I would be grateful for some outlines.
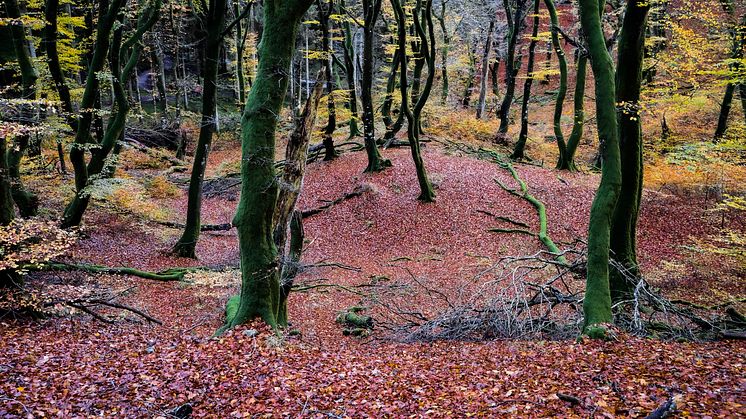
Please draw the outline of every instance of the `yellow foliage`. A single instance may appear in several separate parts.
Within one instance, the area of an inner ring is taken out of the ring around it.
[[[146,184],[147,190],[150,196],[154,198],[173,198],[181,195],[181,190],[169,181],[164,176],[160,175],[149,180]]]

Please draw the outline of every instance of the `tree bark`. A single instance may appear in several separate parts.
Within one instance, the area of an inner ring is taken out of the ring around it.
[[[555,5],[553,0],[545,0],[545,4],[550,15],[551,29],[551,37],[552,39],[551,46],[555,51],[559,63],[560,79],[560,83],[555,104],[553,123],[554,133],[558,148],[559,156],[558,162],[556,166],[559,170],[566,167],[565,161],[567,158],[567,147],[562,130],[561,121],[564,102],[567,90],[567,80],[568,76],[567,63],[564,51],[560,43],[559,34],[559,22]]]
[[[594,337],[605,337],[606,331],[602,324],[612,323],[611,300],[609,285],[609,257],[611,220],[621,188],[621,167],[615,101],[614,65],[607,49],[601,22],[602,7],[606,4],[604,0],[579,0],[581,24],[588,45],[592,69],[594,74],[598,132],[604,161],[600,183],[591,208],[588,235],[588,252],[586,290],[583,306],[584,312],[584,333]]]
[[[216,115],[219,54],[223,40],[222,34],[225,22],[226,7],[225,0],[211,0],[209,8],[204,19],[206,23],[208,36],[204,45],[205,62],[203,76],[202,110],[200,132],[195,152],[189,186],[187,214],[184,231],[173,249],[173,253],[182,257],[196,258],[196,245],[200,235],[202,192],[203,180],[211,145],[213,134],[216,129]]]
[[[619,144],[620,148],[622,181],[620,195],[613,214],[610,241],[612,258],[618,262],[634,277],[639,277],[636,236],[643,180],[643,144],[639,101],[643,75],[643,60],[645,49],[645,28],[650,8],[649,0],[630,0],[627,4],[618,47],[616,82],[616,100],[618,109]],[[629,297],[634,290],[636,284],[627,280],[621,272],[610,267],[610,289],[612,301],[617,302]]]
[[[583,135],[585,113],[584,112],[585,89],[587,68],[588,57],[585,53],[581,53],[577,60],[576,69],[576,83],[574,91],[574,111],[573,128],[567,143],[567,147],[565,153],[558,162],[557,168],[563,170],[576,171],[577,169],[574,159],[575,154]]]
[[[308,0],[265,0],[264,5],[264,26],[259,52],[259,65],[255,81],[249,94],[242,118],[242,182],[240,200],[233,222],[238,231],[242,278],[241,292],[235,314],[226,324],[223,330],[259,317],[274,328],[278,326],[280,291],[277,247],[274,243],[272,222],[278,191],[274,168],[275,136],[277,120],[288,86],[288,76],[300,19],[312,3]]]
[[[525,155],[525,149],[528,133],[528,119],[529,105],[532,85],[534,80],[534,72],[535,50],[537,42],[539,21],[539,0],[534,0],[533,11],[533,25],[531,39],[529,46],[529,53],[527,65],[527,77],[524,83],[521,114],[521,128],[519,137],[514,147],[513,153],[509,156],[513,159],[522,159]]]
[[[492,33],[495,25],[495,21],[491,19],[487,33],[480,71],[480,91],[476,114],[476,119],[481,119],[485,110],[487,90],[487,84],[489,64],[489,54],[492,48]]]
[[[498,115],[500,122],[496,140],[498,142],[505,142],[507,138],[507,134],[510,121],[510,109],[514,96],[516,79],[520,65],[520,57],[517,61],[515,53],[519,35],[522,31],[523,11],[527,0],[517,0],[515,6],[515,11],[511,8],[510,0],[503,0],[503,6],[506,14],[508,25],[508,36],[507,55],[505,65],[505,76],[506,90],[501,104],[498,110]]]

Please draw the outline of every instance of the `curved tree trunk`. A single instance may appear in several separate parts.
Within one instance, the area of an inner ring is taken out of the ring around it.
[[[343,50],[344,54],[345,74],[348,86],[349,94],[349,107],[351,114],[349,126],[349,138],[361,136],[361,133],[358,124],[359,117],[358,112],[357,93],[355,75],[355,67],[353,59],[355,52],[353,44],[353,36],[349,20],[345,20],[343,25],[344,31],[344,46]],[[344,0],[340,3],[344,8]],[[381,0],[376,1],[380,5]]]
[[[566,167],[565,161],[567,158],[567,147],[564,137],[561,124],[562,111],[567,90],[567,80],[568,76],[567,63],[563,48],[560,43],[559,34],[559,22],[555,5],[553,0],[545,0],[545,4],[550,15],[551,29],[552,47],[555,51],[559,63],[560,79],[560,83],[555,105],[553,124],[555,139],[558,145],[559,159],[556,167],[559,169]]]
[[[496,140],[499,142],[505,142],[510,121],[510,108],[514,98],[515,90],[515,84],[520,65],[520,58],[517,60],[515,54],[518,38],[522,30],[523,9],[527,0],[517,0],[514,11],[511,6],[510,0],[503,0],[503,6],[506,14],[508,25],[508,36],[507,55],[505,65],[505,76],[506,90],[501,104],[498,110],[498,116],[500,120],[500,124]]]
[[[327,106],[328,120],[323,132],[324,160],[329,161],[338,156],[334,148],[333,134],[336,129],[336,111],[334,98],[333,65],[333,54],[332,41],[330,33],[332,29],[330,16],[334,12],[333,7],[333,3],[329,3],[326,9],[322,6],[321,2],[317,0],[317,5],[319,12],[319,19],[322,32],[322,40],[323,50],[326,56],[327,62],[325,68],[325,75],[327,99]]]
[[[521,114],[521,128],[518,140],[511,155],[511,159],[522,159],[525,155],[525,149],[528,133],[528,119],[529,105],[531,93],[531,89],[534,79],[534,72],[535,50],[537,42],[539,19],[539,0],[534,0],[533,13],[533,24],[531,40],[529,46],[529,53],[527,65],[527,77],[524,83]]]
[[[200,235],[202,194],[203,180],[212,141],[213,133],[216,129],[215,124],[215,110],[217,103],[217,91],[219,54],[223,40],[221,35],[225,22],[226,6],[224,0],[211,0],[205,21],[208,29],[208,34],[204,49],[205,62],[203,76],[202,110],[200,132],[195,152],[189,186],[187,213],[184,232],[173,248],[175,254],[183,257],[196,258],[196,245]]]
[[[602,324],[612,323],[611,300],[609,285],[609,274],[610,238],[611,220],[621,188],[621,168],[615,100],[614,64],[607,50],[601,23],[602,8],[605,4],[605,0],[579,0],[581,23],[588,45],[595,82],[595,90],[599,139],[604,160],[600,184],[597,190],[591,209],[588,234],[588,252],[586,290],[583,306],[584,312],[584,333],[597,337],[605,337],[606,330]]]
[[[643,64],[645,37],[645,27],[650,7],[648,0],[630,0],[627,5],[618,47],[616,82],[616,101],[619,108],[618,116],[622,182],[620,196],[613,213],[610,241],[613,258],[623,266],[629,274],[635,277],[639,275],[636,240],[637,224],[642,191],[643,175],[642,149],[643,145],[641,123],[639,111],[640,90],[643,78]],[[613,303],[629,297],[634,290],[635,284],[625,279],[624,275],[616,269],[610,268],[610,290]]]
[[[564,170],[576,171],[577,169],[574,159],[576,151],[583,136],[584,122],[585,117],[584,110],[585,89],[588,57],[584,54],[580,54],[576,66],[576,83],[574,91],[574,111],[573,128],[567,143],[567,147],[565,152],[558,163],[557,168]]]

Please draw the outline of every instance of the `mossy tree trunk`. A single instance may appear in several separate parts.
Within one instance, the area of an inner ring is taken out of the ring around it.
[[[496,21],[491,20],[489,24],[482,57],[482,61],[480,71],[480,90],[476,114],[476,119],[481,119],[485,111],[487,91],[487,87],[489,64],[489,54],[492,48],[492,35]]]
[[[504,8],[508,25],[508,38],[507,53],[505,65],[505,83],[506,85],[505,94],[498,110],[498,115],[500,122],[497,137],[497,142],[503,142],[506,140],[510,119],[510,110],[514,97],[516,80],[520,65],[520,57],[516,60],[516,49],[519,36],[522,30],[523,24],[524,10],[527,0],[519,0],[515,1],[514,8],[511,4],[511,0],[503,0],[503,8]]]
[[[89,63],[84,90],[80,105],[80,110],[74,142],[70,151],[70,160],[74,169],[76,195],[65,210],[62,219],[62,227],[72,227],[77,226],[81,223],[83,214],[85,209],[80,198],[85,194],[84,190],[89,183],[89,175],[85,157],[85,153],[89,144],[97,142],[91,137],[91,129],[96,112],[99,89],[98,73],[102,71],[109,51],[111,32],[118,15],[127,0],[114,0],[110,3],[106,0],[99,0],[99,14],[95,41]]]
[[[586,290],[583,306],[584,312],[584,334],[601,337],[606,335],[602,324],[612,323],[611,300],[609,285],[609,266],[611,221],[621,188],[621,168],[615,100],[614,64],[607,50],[601,20],[602,9],[605,5],[605,0],[579,0],[582,30],[587,41],[594,78],[599,140],[604,160],[601,178],[591,209],[588,234],[588,252]]]
[[[535,51],[538,36],[539,14],[538,16],[540,0],[534,0],[533,5],[533,22],[531,38],[529,46],[529,52],[527,66],[527,77],[524,83],[521,113],[521,128],[517,142],[511,155],[511,159],[521,159],[525,157],[525,149],[528,133],[529,105],[531,94],[531,90],[534,79],[534,73]]]
[[[374,74],[373,73],[374,30],[377,19],[380,13],[381,5],[381,0],[363,0],[364,23],[363,32],[363,55],[362,70],[361,91],[363,111],[363,120],[364,140],[368,162],[365,172],[375,172],[383,170],[387,167],[391,166],[391,162],[382,158],[377,146],[375,135],[375,125],[372,92]],[[354,90],[354,86],[350,88]]]
[[[279,115],[288,86],[291,61],[300,19],[312,3],[308,0],[264,0],[264,25],[258,54],[259,63],[255,80],[248,96],[241,123],[242,151],[242,180],[240,200],[233,222],[238,231],[242,278],[241,292],[235,314],[228,320],[224,329],[232,327],[258,317],[273,327],[279,326],[280,278],[277,248],[273,239],[273,218],[278,190],[274,168],[275,134]]]
[[[634,277],[639,276],[636,239],[637,225],[643,182],[643,147],[639,100],[643,76],[643,60],[645,49],[645,28],[650,8],[649,0],[629,0],[627,5],[618,46],[616,81],[616,100],[618,108],[619,143],[621,159],[621,170],[622,180],[620,196],[613,213],[610,241],[612,258],[622,265]],[[613,303],[627,298],[634,290],[635,284],[627,280],[619,270],[610,267],[610,290]]]
[[[585,52],[581,52],[576,64],[576,82],[573,101],[574,105],[573,122],[573,128],[567,142],[567,146],[565,152],[558,161],[557,168],[563,170],[576,171],[577,169],[574,158],[576,152],[583,135],[585,118],[584,105],[588,56]]]
[[[205,23],[207,30],[207,38],[204,44],[203,89],[200,131],[195,151],[189,185],[187,213],[184,231],[173,249],[173,253],[182,257],[196,258],[196,245],[200,236],[201,218],[202,190],[206,166],[211,147],[212,138],[216,128],[216,116],[218,72],[221,46],[223,42],[222,34],[225,23],[226,7],[225,0],[211,0],[207,12],[202,19]]]
[[[401,94],[401,107],[407,118],[408,126],[408,137],[410,144],[410,148],[416,169],[420,192],[418,199],[424,202],[433,202],[435,198],[434,190],[430,182],[421,154],[419,138],[419,130],[421,113],[429,96],[433,83],[435,71],[435,41],[431,11],[432,5],[432,0],[427,0],[423,9],[422,0],[416,0],[415,6],[412,13],[415,32],[420,39],[420,48],[428,67],[427,79],[420,95],[415,103],[410,108],[408,91],[406,41],[407,43],[406,17],[402,4],[397,0],[391,0],[395,12],[398,28],[398,47],[401,52],[400,90]],[[420,11],[423,11],[424,22],[420,22]]]
[[[391,117],[394,93],[397,86],[396,82],[399,69],[401,66],[401,55],[398,49],[394,52],[392,60],[391,69],[387,80],[386,93],[381,109],[382,116],[386,129],[383,141],[385,143],[394,139],[395,135],[401,130],[404,122],[404,114],[400,108],[395,121]]]
[[[4,0],[5,10],[9,19],[14,20],[9,29],[12,35],[11,41],[16,56],[21,75],[21,97],[31,103],[22,104],[20,124],[29,124],[34,120],[36,111],[33,103],[37,98],[37,89],[36,84],[38,77],[38,73],[34,66],[28,51],[28,42],[26,36],[26,29],[21,19],[21,13],[17,0]],[[11,184],[11,194],[13,199],[18,207],[21,216],[28,217],[36,215],[38,208],[38,197],[32,192],[25,188],[20,177],[20,167],[23,156],[30,144],[30,134],[25,132],[17,135],[12,146],[7,151],[7,163]]]
[[[557,143],[559,154],[558,162],[556,167],[559,169],[566,167],[565,161],[567,158],[567,147],[563,133],[561,122],[563,106],[567,91],[567,80],[568,76],[567,61],[559,37],[559,21],[554,0],[545,0],[545,4],[549,13],[551,25],[551,35],[552,41],[551,46],[555,51],[559,65],[560,79],[560,83],[555,103],[555,107],[553,121],[554,136]]]
[[[15,219],[15,210],[11,193],[11,181],[7,165],[7,145],[5,136],[0,136],[0,226],[7,225]]]
[[[354,64],[355,50],[353,44],[353,34],[349,20],[345,19],[343,24],[344,36],[344,41],[343,50],[345,74],[349,92],[349,100],[348,102],[350,111],[349,136],[350,138],[362,136],[358,124],[359,118],[355,72],[355,62]],[[344,0],[341,0],[341,6],[345,8]],[[382,0],[376,0],[379,6]],[[372,24],[375,25],[375,19]],[[365,30],[363,35],[365,39]]]
[[[143,48],[141,41],[143,36],[158,20],[161,1],[157,0],[141,9],[135,32],[123,42],[123,29],[120,23],[111,40],[106,39],[106,50],[110,49],[109,60],[114,96],[114,102],[107,126],[101,141],[97,148],[91,151],[91,158],[87,165],[84,160],[83,171],[79,172],[76,166],[76,194],[66,207],[63,216],[63,227],[70,227],[79,225],[90,200],[90,196],[86,188],[90,187],[96,180],[105,177],[107,173],[113,173],[114,168],[109,168],[105,171],[107,160],[117,141],[122,137],[129,110],[129,103],[123,86],[131,76],[134,71]],[[120,68],[120,59],[126,56],[129,51],[129,56],[124,68]],[[122,4],[115,10],[108,10],[114,14],[115,20],[121,17],[118,11]],[[79,131],[83,125],[79,120]],[[79,185],[79,181],[86,182]]]

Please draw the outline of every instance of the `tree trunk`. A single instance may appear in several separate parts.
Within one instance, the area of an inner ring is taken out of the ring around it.
[[[746,47],[746,21],[746,13],[740,18],[741,22],[731,29],[732,37],[732,49],[731,56],[732,62],[728,66],[730,74],[729,77],[737,77],[738,71],[743,71],[740,61],[743,57],[744,51]],[[714,136],[714,141],[718,142],[726,132],[727,128],[727,122],[732,105],[732,101],[735,91],[738,86],[735,82],[729,81],[726,87]],[[734,13],[732,7],[729,13]]]
[[[47,0],[45,7],[45,17],[46,23],[43,35],[43,42],[46,51],[49,70],[61,103],[64,117],[69,126],[75,131],[77,123],[73,109],[71,100],[70,91],[61,68],[57,46],[57,20],[59,0]]]
[[[280,292],[278,254],[273,238],[273,215],[277,198],[278,186],[275,179],[274,160],[277,119],[288,87],[288,76],[300,19],[311,4],[309,0],[270,0],[264,2],[264,27],[259,53],[259,65],[255,81],[249,94],[242,118],[242,182],[240,200],[233,223],[238,231],[242,278],[242,284],[239,302],[235,314],[227,323],[225,329],[259,317],[274,328],[278,326]]]
[[[473,47],[467,50],[467,59],[468,63],[467,76],[464,86],[465,86],[463,97],[461,101],[462,108],[469,108],[471,103],[471,98],[474,87],[474,83],[476,74],[476,52],[478,40],[474,39]]]
[[[558,146],[559,158],[556,167],[560,169],[565,167],[565,161],[567,157],[567,147],[564,137],[561,124],[561,120],[564,102],[567,90],[567,80],[568,76],[567,63],[563,48],[560,43],[559,34],[559,22],[555,5],[553,0],[545,0],[545,4],[550,16],[552,41],[551,46],[555,51],[559,63],[560,79],[560,83],[555,105],[553,124],[555,139]]]
[[[605,0],[579,0],[582,29],[587,41],[595,82],[598,134],[604,161],[600,183],[591,208],[588,235],[588,252],[586,290],[583,306],[584,312],[584,333],[594,337],[605,337],[606,331],[602,324],[612,323],[611,300],[609,285],[609,257],[611,220],[621,187],[621,167],[616,115],[615,96],[614,66],[607,49],[601,23],[601,14]]]
[[[448,55],[450,48],[451,37],[447,30],[445,22],[445,16],[447,0],[441,0],[441,12],[440,16],[433,14],[434,17],[438,20],[443,36],[443,43],[440,48],[441,52],[441,84],[442,88],[441,93],[441,104],[446,105],[449,93],[449,82],[447,66],[448,62]]]
[[[188,193],[188,200],[187,215],[184,232],[173,248],[173,253],[182,257],[196,258],[196,245],[200,234],[201,218],[202,189],[205,171],[210,150],[213,133],[216,129],[217,86],[219,53],[223,40],[221,35],[225,21],[226,7],[225,0],[211,0],[206,22],[208,35],[204,48],[205,61],[203,79],[202,112],[199,138],[196,146]]]
[[[75,139],[70,152],[70,160],[74,169],[75,176],[76,196],[71,203],[75,202],[89,182],[89,176],[85,159],[86,144],[92,143],[91,132],[99,89],[99,84],[97,74],[103,69],[110,45],[110,35],[116,18],[124,4],[126,0],[113,0],[111,4],[106,0],[99,0],[99,8],[100,14],[97,25],[96,38],[86,77],[86,82],[80,106],[80,111]],[[84,210],[76,207],[71,208],[69,203],[63,215],[62,224],[63,228],[77,226],[81,223]]]
[[[420,21],[419,12],[422,8],[421,0],[417,0],[416,5],[412,12],[415,31],[420,40],[423,56],[428,66],[427,80],[417,101],[411,109],[408,102],[407,61],[406,54],[401,54],[400,88],[401,94],[401,107],[407,118],[408,124],[408,137],[420,188],[418,199],[424,202],[433,202],[435,198],[435,193],[428,177],[424,162],[421,156],[419,137],[419,125],[421,113],[430,93],[435,73],[435,42],[431,12],[432,0],[427,0],[424,9],[425,29]],[[398,27],[398,46],[400,51],[406,51],[406,16],[399,0],[391,0],[396,16]],[[424,33],[426,27],[428,34]]]
[[[533,13],[533,26],[531,40],[529,46],[529,53],[527,67],[527,78],[524,83],[521,114],[521,128],[518,140],[515,145],[513,152],[510,157],[513,159],[522,159],[525,155],[525,148],[528,132],[528,119],[529,105],[531,93],[531,89],[534,79],[534,72],[535,50],[537,42],[538,32],[539,18],[538,14],[539,10],[539,0],[534,0]]]
[[[11,181],[7,164],[7,152],[6,139],[4,136],[0,136],[0,226],[9,225],[15,217],[15,210],[13,205],[13,201],[11,193]]]
[[[495,21],[491,20],[488,28],[480,71],[480,90],[479,99],[477,107],[476,118],[481,119],[485,109],[486,102],[489,61],[489,54],[492,47],[492,33],[495,25]]]
[[[364,24],[365,22],[363,36],[364,40],[363,49],[362,78],[361,95],[362,95],[364,139],[368,161],[365,172],[375,172],[383,170],[392,165],[389,160],[383,159],[378,149],[375,137],[375,125],[372,93],[373,77],[374,79],[373,68],[374,30],[381,6],[381,0],[363,0]]]
[[[355,67],[353,58],[355,55],[355,50],[353,44],[353,35],[349,20],[344,20],[343,28],[344,30],[344,49],[343,47],[345,70],[345,75],[349,91],[349,107],[351,115],[349,126],[349,138],[357,137],[361,135],[358,125],[359,118],[358,113],[357,92],[355,74]],[[380,6],[381,0],[375,0]],[[375,24],[377,13],[372,23]],[[344,7],[344,1],[342,0],[342,7]],[[371,27],[370,33],[373,32]],[[366,36],[364,31],[364,37]]]
[[[501,104],[498,110],[498,116],[500,120],[500,124],[496,140],[499,142],[505,142],[507,138],[507,134],[510,121],[510,109],[514,96],[516,79],[520,65],[520,57],[517,61],[515,54],[518,38],[522,30],[523,10],[527,0],[517,0],[515,10],[513,11],[510,4],[510,0],[503,0],[503,5],[506,14],[508,25],[508,36],[507,55],[505,65],[505,76],[506,90]]]
[[[121,20],[124,16],[116,12],[115,16],[120,20],[110,44],[109,62],[115,101],[112,105],[112,109],[106,129],[99,147],[93,151],[89,163],[85,166],[86,182],[77,192],[65,209],[63,216],[63,226],[67,227],[79,225],[90,200],[90,196],[85,189],[91,185],[102,174],[113,173],[114,167],[106,168],[108,158],[116,143],[122,137],[129,110],[129,104],[123,86],[134,70],[143,48],[141,41],[142,37],[155,23],[158,17],[161,2],[158,0],[141,11],[138,19],[136,31],[123,43],[123,28]],[[131,51],[124,69],[120,69],[120,57],[124,57],[127,51]]]
[[[36,111],[34,102],[37,97],[36,85],[38,74],[29,55],[26,30],[21,20],[20,8],[16,0],[5,0],[5,8],[8,17],[16,22],[10,25],[13,46],[21,73],[21,97],[31,103],[22,104],[21,115],[21,124],[29,124],[35,119],[34,115]],[[28,217],[36,215],[38,208],[38,198],[35,194],[24,187],[20,175],[20,166],[24,153],[28,147],[30,140],[30,134],[24,133],[18,135],[14,141],[14,146],[8,151],[7,162],[11,183],[11,192],[13,199],[18,207],[21,216]]]
[[[587,64],[588,58],[586,54],[582,53],[578,58],[576,66],[576,83],[574,91],[574,111],[573,128],[567,143],[567,147],[564,154],[558,162],[558,169],[573,171],[577,170],[574,158],[576,151],[583,136],[584,120],[585,116],[584,111],[584,105]]]
[[[322,32],[322,40],[323,50],[327,60],[325,68],[325,76],[327,99],[327,106],[328,120],[323,132],[324,160],[328,161],[333,159],[338,156],[334,148],[333,134],[336,129],[336,112],[334,98],[333,65],[333,54],[332,41],[330,33],[332,29],[330,16],[334,12],[333,7],[333,3],[329,3],[326,9],[322,6],[321,2],[317,1],[319,13],[319,19]]]
[[[394,54],[391,67],[391,70],[388,77],[386,89],[386,95],[381,110],[384,123],[386,126],[386,132],[382,141],[386,143],[394,139],[395,135],[400,131],[404,121],[404,114],[400,108],[396,121],[391,119],[391,109],[393,102],[393,95],[396,88],[396,77],[401,66],[401,55],[397,49]]]
[[[618,46],[616,82],[616,101],[619,109],[618,114],[619,139],[622,181],[620,195],[613,214],[610,241],[612,258],[623,266],[629,274],[635,277],[639,277],[639,267],[637,261],[636,235],[643,180],[643,146],[639,104],[642,79],[646,21],[650,9],[649,0],[630,0],[627,5]],[[634,290],[636,284],[627,280],[621,272],[610,267],[610,287],[612,302],[618,302],[629,297]]]

